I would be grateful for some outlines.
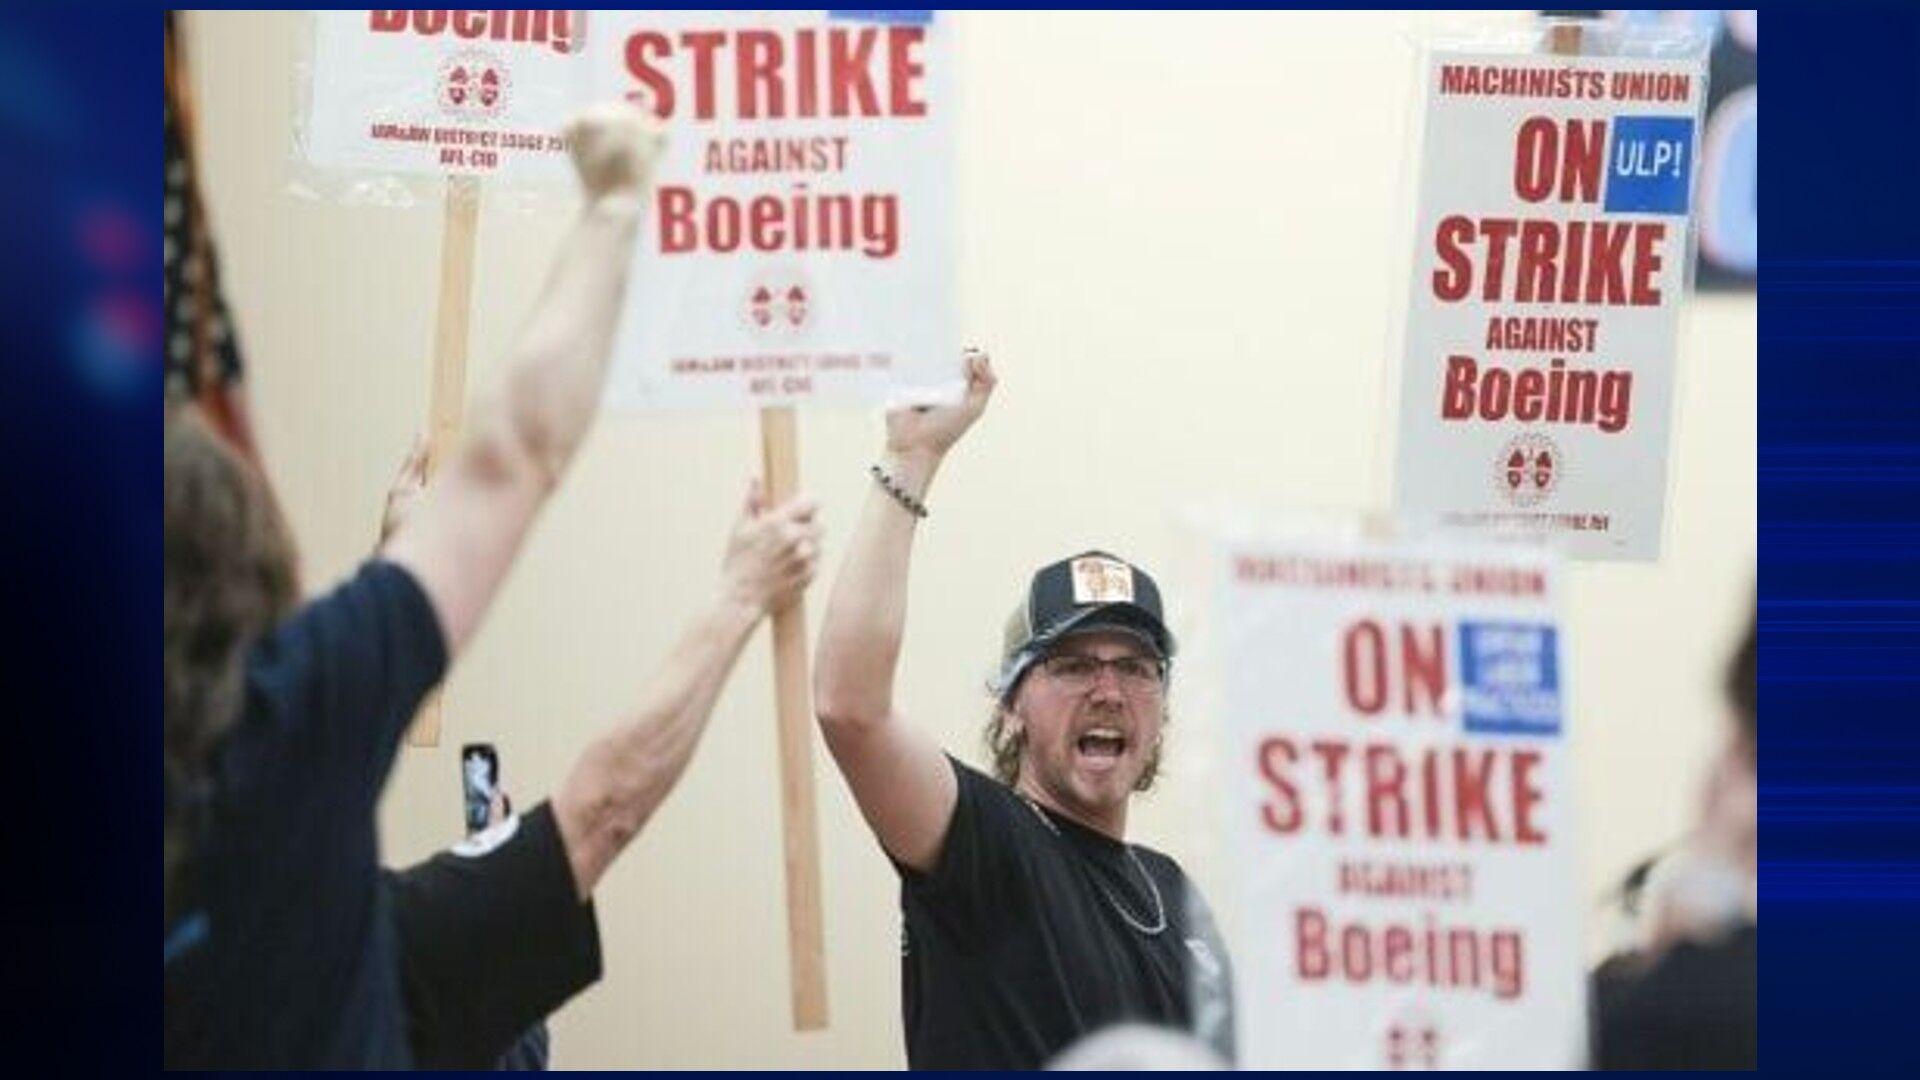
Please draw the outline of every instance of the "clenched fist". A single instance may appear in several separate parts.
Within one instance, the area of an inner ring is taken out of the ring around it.
[[[983,413],[998,381],[988,356],[979,350],[969,348],[965,354],[967,389],[961,401],[953,405],[903,407],[890,410],[886,415],[887,448],[890,453],[906,457],[918,455],[937,459],[943,456]]]
[[[665,140],[662,125],[653,115],[626,101],[613,101],[589,107],[569,124],[567,131],[571,155],[586,194],[591,198],[609,195],[638,194],[649,181]]]

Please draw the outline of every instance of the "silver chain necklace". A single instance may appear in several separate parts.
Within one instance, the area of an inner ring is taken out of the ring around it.
[[[1154,925],[1149,926],[1136,919],[1095,874],[1093,883],[1116,913],[1130,926],[1143,935],[1156,936],[1167,928],[1167,920],[1163,899],[1155,881],[1138,858],[1132,845],[1121,842],[1126,855],[1146,882],[1156,912]],[[1036,802],[1022,793],[1016,792],[1046,827],[1058,837],[1064,838],[1059,828],[1045,813]]]

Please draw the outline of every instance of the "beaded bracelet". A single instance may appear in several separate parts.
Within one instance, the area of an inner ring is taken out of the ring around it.
[[[918,518],[928,518],[929,512],[925,504],[908,492],[884,470],[876,463],[870,467],[870,473],[885,492]]]

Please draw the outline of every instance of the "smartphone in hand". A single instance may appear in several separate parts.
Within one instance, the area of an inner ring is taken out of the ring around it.
[[[491,804],[500,784],[500,770],[497,752],[491,743],[471,743],[463,746],[461,752],[463,797],[466,833],[470,836],[487,827]]]

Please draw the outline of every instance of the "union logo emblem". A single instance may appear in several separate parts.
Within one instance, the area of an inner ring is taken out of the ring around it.
[[[770,268],[755,276],[747,287],[741,309],[742,322],[759,337],[786,338],[801,336],[812,323],[818,306],[813,285],[797,267]]]
[[[466,119],[489,119],[499,114],[505,104],[511,84],[510,72],[504,62],[492,54],[481,50],[463,50],[448,57],[441,65],[437,82],[437,100],[443,112]]]
[[[1545,501],[1557,488],[1565,467],[1564,457],[1556,443],[1544,434],[1526,433],[1509,440],[1503,447],[1495,460],[1493,470],[1495,486],[1512,505],[1523,508],[1535,506]]]

